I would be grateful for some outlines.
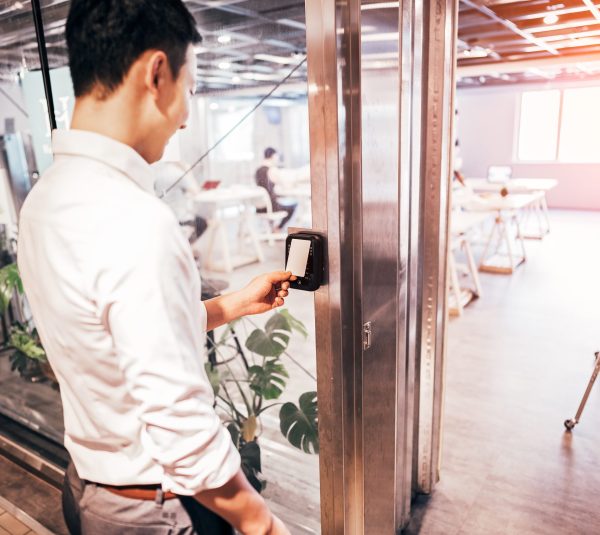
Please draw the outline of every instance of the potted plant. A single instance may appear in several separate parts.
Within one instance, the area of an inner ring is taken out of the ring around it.
[[[261,415],[279,405],[280,430],[291,444],[307,453],[319,453],[317,398],[315,391],[304,392],[300,397],[298,404],[278,402],[286,387],[289,376],[284,360],[295,361],[288,351],[290,337],[295,333],[307,338],[306,327],[286,310],[273,313],[262,329],[249,318],[243,318],[226,326],[219,340],[214,342],[211,350],[216,355],[206,364],[206,370],[215,392],[217,409],[222,414],[233,441],[241,455],[243,469],[250,483],[260,492],[265,488],[266,483],[261,474],[261,453],[258,441],[262,427]],[[237,333],[242,326],[251,329],[243,348]]]
[[[8,315],[10,319],[9,336],[3,348],[8,350],[12,371],[18,371],[21,376],[31,380],[48,379],[54,384],[58,384],[49,364],[36,329],[32,326],[15,321],[11,312],[9,314],[11,303],[14,298],[23,294],[23,286],[16,263],[10,263],[0,269],[0,313],[4,318]]]

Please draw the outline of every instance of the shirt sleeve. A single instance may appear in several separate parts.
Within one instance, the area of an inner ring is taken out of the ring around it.
[[[137,405],[142,426],[141,445],[164,470],[162,488],[183,495],[193,495],[202,490],[221,487],[236,474],[240,466],[240,458],[227,431],[221,423],[214,409],[214,394],[204,369],[205,353],[206,310],[200,299],[200,281],[190,249],[172,215],[163,213],[134,240],[116,240],[123,244],[114,256],[119,268],[107,269],[102,278],[106,298],[105,315],[114,343],[114,349],[131,396]]]

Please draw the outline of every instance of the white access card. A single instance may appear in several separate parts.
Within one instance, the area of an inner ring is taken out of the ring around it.
[[[306,273],[306,270],[309,254],[311,244],[309,240],[297,239],[292,239],[286,267],[286,271],[290,272],[295,276],[300,277],[304,277]]]

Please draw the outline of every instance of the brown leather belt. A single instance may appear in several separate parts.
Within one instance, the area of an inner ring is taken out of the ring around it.
[[[160,500],[159,492],[162,492],[162,500],[168,500],[177,498],[178,495],[169,491],[165,492],[161,491],[161,485],[120,486],[115,486],[100,484],[96,484],[114,494],[131,499],[153,501]]]

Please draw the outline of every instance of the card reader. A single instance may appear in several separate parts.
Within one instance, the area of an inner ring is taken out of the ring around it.
[[[296,281],[290,282],[290,288],[307,291],[314,291],[318,289],[323,282],[324,270],[324,238],[320,235],[304,231],[288,235],[286,239],[286,271],[290,271],[297,277]]]

